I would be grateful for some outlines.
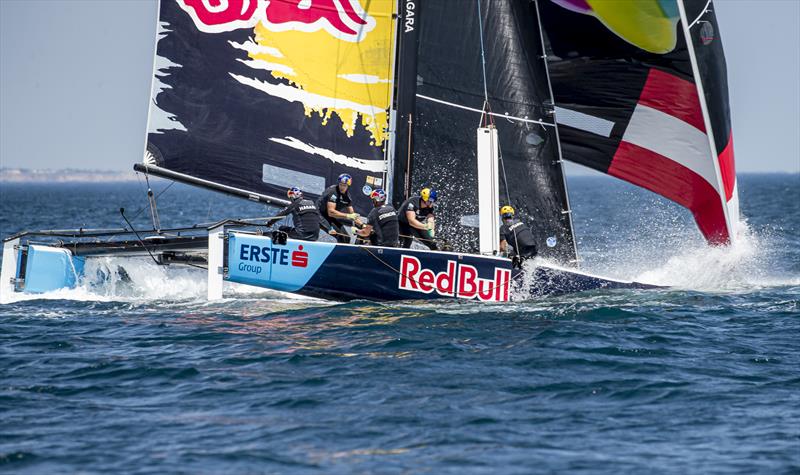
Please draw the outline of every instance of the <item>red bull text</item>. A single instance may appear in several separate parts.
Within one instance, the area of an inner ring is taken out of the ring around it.
[[[447,297],[455,297],[469,299],[477,298],[481,301],[509,301],[510,269],[495,268],[493,279],[479,278],[477,268],[467,264],[459,264],[455,261],[448,259],[446,271],[435,273],[429,269],[423,268],[420,260],[412,256],[402,255],[401,260],[399,282],[398,286],[400,289],[427,294],[434,293]]]

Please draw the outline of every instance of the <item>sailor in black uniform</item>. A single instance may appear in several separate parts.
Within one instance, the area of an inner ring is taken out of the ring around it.
[[[514,250],[514,255],[522,259],[535,257],[537,254],[537,249],[533,235],[529,227],[522,222],[514,218],[515,211],[511,206],[507,205],[501,208],[500,212],[503,223],[500,228],[500,251],[507,254],[509,243]]]
[[[399,224],[396,210],[390,205],[385,204],[386,200],[386,193],[381,189],[376,189],[371,192],[370,197],[373,202],[374,207],[367,217],[367,223],[361,230],[354,230],[354,232],[363,237],[369,237],[371,245],[390,247],[398,247],[399,242]]]
[[[316,206],[314,202],[307,199],[303,199],[302,191],[296,187],[291,187],[287,193],[287,197],[292,201],[289,205],[277,213],[275,218],[271,218],[268,222],[268,225],[280,218],[291,214],[294,226],[280,226],[279,230],[287,233],[289,238],[310,241],[317,241],[319,233],[320,217]]]
[[[338,242],[343,243],[350,243],[350,238],[345,226],[352,222],[358,225],[362,224],[358,218],[358,214],[353,211],[352,200],[349,194],[349,188],[352,182],[352,177],[347,174],[341,174],[338,178],[338,183],[327,188],[320,197],[317,203],[320,214],[323,219],[323,224],[327,224],[329,228],[329,233],[335,236]]]
[[[429,188],[424,188],[419,194],[411,197],[401,204],[399,211],[399,218],[401,241],[401,247],[406,248],[410,248],[414,237],[416,237],[431,250],[438,250],[437,246],[434,240],[435,234],[434,205],[437,198],[437,192]]]

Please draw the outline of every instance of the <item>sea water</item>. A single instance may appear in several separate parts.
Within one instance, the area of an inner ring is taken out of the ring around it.
[[[575,177],[568,182],[583,269],[594,273],[670,286],[664,290],[592,292],[531,300],[520,294],[508,305],[456,302],[387,304],[363,301],[338,304],[239,286],[227,287],[225,301],[206,303],[205,274],[193,268],[155,268],[143,259],[125,264],[131,281],[114,276],[104,284],[23,297],[0,307],[0,471],[19,473],[677,473],[800,473],[800,177],[796,175],[743,175],[739,183],[743,216],[739,242],[733,249],[706,248],[688,212],[649,193],[602,177]],[[122,226],[119,207],[141,228],[153,226],[146,205],[143,183],[107,184],[0,185],[0,233],[4,236],[25,229]],[[224,217],[269,215],[255,204],[175,185],[158,198],[163,224],[182,225]],[[161,180],[153,184],[157,194],[168,185]]]

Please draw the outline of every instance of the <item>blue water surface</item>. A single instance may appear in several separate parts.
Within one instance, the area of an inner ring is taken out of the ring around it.
[[[223,302],[205,302],[205,274],[197,269],[154,269],[145,262],[129,262],[132,283],[114,282],[0,304],[0,471],[15,473],[431,473],[800,473],[800,177],[796,175],[743,175],[739,181],[742,211],[747,220],[735,249],[707,249],[687,212],[647,192],[601,177],[572,177],[569,186],[583,268],[591,271],[672,286],[666,290],[594,292],[493,305],[466,302],[384,304],[360,301],[338,304],[233,286]],[[120,206],[132,217],[146,202],[140,183],[123,184],[0,185],[0,235],[26,229],[121,226]],[[177,226],[227,216],[268,215],[259,205],[175,185],[159,198],[161,220]],[[146,211],[133,220],[139,227],[152,225]],[[157,193],[169,183],[153,183]]]

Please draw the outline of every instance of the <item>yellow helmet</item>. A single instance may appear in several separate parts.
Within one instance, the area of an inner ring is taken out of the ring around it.
[[[420,191],[420,196],[423,201],[432,201],[432,202],[436,201],[437,197],[437,192],[434,190],[429,188],[425,188]]]
[[[511,218],[515,215],[515,211],[512,206],[506,205],[500,209],[500,213],[503,218]]]

